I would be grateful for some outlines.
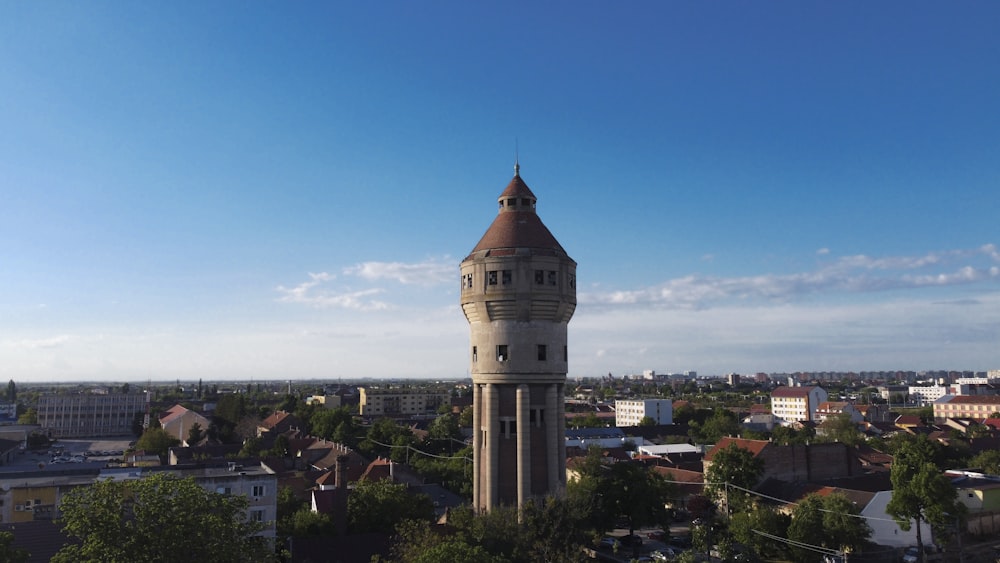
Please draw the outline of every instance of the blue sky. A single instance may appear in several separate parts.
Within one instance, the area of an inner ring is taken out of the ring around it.
[[[758,371],[1000,368],[1000,33],[1000,6],[992,2],[793,2],[633,2],[623,6],[597,2],[163,3],[3,3],[0,13],[0,377],[22,381],[100,379],[459,377],[467,374],[468,328],[458,306],[458,265],[494,219],[496,198],[511,178],[516,145],[523,178],[539,198],[538,214],[578,264],[579,307],[570,327],[570,376],[695,370],[705,374]]]

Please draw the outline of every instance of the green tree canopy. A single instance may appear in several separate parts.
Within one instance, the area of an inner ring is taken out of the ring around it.
[[[188,434],[187,441],[188,445],[193,446],[198,445],[205,438],[205,433],[199,422],[194,422],[191,427]]]
[[[740,447],[731,442],[728,447],[713,452],[711,463],[705,473],[705,495],[719,503],[728,502],[730,513],[747,509],[750,501],[749,494],[740,489],[752,489],[760,479],[764,471],[764,460],[754,456],[749,450]]]
[[[190,478],[179,478],[162,472],[142,479],[121,481],[105,480],[71,490],[62,500],[60,507],[63,532],[78,539],[80,543],[65,545],[52,560],[58,563],[80,562],[121,563],[140,561],[150,563],[171,562],[182,556],[185,560],[239,563],[268,560],[268,550],[265,540],[255,535],[261,530],[261,523],[246,521],[247,497],[226,495],[207,491]]]
[[[728,436],[739,436],[741,429],[738,418],[733,412],[725,408],[718,408],[713,410],[712,415],[700,423],[696,420],[689,422],[689,434],[695,441],[705,444],[713,444],[718,442],[722,438]]]
[[[674,486],[650,468],[635,462],[619,462],[613,464],[598,488],[598,494],[603,500],[602,506],[605,511],[618,518],[623,518],[627,521],[630,534],[636,529],[648,525],[664,524],[667,522],[666,503],[674,497]]]
[[[29,561],[30,553],[23,549],[13,547],[14,537],[13,533],[5,531],[0,531],[0,562],[9,563],[25,563]]]
[[[964,517],[966,507],[957,500],[957,492],[940,468],[933,461],[935,448],[926,437],[920,435],[917,439],[901,441],[895,451],[890,473],[890,479],[893,486],[892,497],[886,507],[886,512],[894,518],[902,529],[910,530],[911,520],[916,524],[917,543],[923,545],[921,522],[926,521],[935,529],[945,533],[955,519]]]
[[[1000,475],[1000,450],[985,450],[971,459],[971,466],[979,469],[983,472],[992,475]]]
[[[387,480],[370,481],[364,480],[358,482],[348,499],[348,529],[354,534],[385,531],[394,529],[397,524],[407,519],[430,520],[434,515],[433,505],[430,498],[423,494],[410,494],[405,484],[397,484]]]
[[[859,517],[860,511],[847,497],[841,494],[834,494],[824,497],[813,494],[801,500],[793,511],[788,531],[788,538],[799,543],[823,547],[839,552],[858,551],[873,532],[865,520]],[[793,548],[796,560],[805,563],[822,561],[822,555],[818,551],[802,548]]]
[[[179,446],[180,441],[161,428],[148,428],[137,441],[135,446],[136,450],[160,456],[161,460],[165,459],[168,453],[169,448]]]

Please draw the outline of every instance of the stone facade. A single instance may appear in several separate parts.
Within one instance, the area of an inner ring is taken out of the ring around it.
[[[515,175],[498,199],[499,214],[475,248],[461,264],[461,306],[470,327],[470,371],[473,379],[474,455],[473,503],[477,510],[486,511],[501,505],[520,505],[530,498],[562,493],[565,485],[565,451],[564,388],[568,363],[567,325],[576,308],[576,265],[540,220],[535,209],[537,199],[519,176],[517,165]]]

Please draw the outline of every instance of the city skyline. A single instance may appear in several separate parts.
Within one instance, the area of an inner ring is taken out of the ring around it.
[[[97,2],[85,5],[10,4],[0,7],[0,124],[0,377],[22,381],[467,377],[469,328],[459,307],[459,265],[496,216],[496,200],[520,161],[522,178],[538,198],[538,214],[578,264],[578,308],[569,330],[569,378],[660,371],[698,373],[956,369],[981,371],[1000,368],[999,114],[1000,42],[993,29],[1000,7],[983,1],[947,7],[928,3],[774,3],[753,6],[642,2],[616,9],[597,3],[470,5],[462,3],[273,6],[230,3],[176,7]]]

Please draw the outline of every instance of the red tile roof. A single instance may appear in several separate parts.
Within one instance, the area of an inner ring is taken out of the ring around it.
[[[769,441],[755,440],[727,437],[722,437],[711,450],[706,453],[704,460],[710,462],[713,458],[715,453],[732,445],[750,451],[755,457],[761,453],[770,443]]]
[[[523,207],[519,204],[513,208],[502,208],[493,222],[469,256],[482,251],[490,251],[491,255],[513,254],[515,249],[530,249],[535,254],[566,255],[565,251],[540,219],[533,207]],[[500,196],[501,200],[512,197],[536,200],[534,194],[516,173],[510,183]]]
[[[771,397],[788,398],[805,397],[815,388],[811,386],[803,387],[797,387],[781,386],[774,389],[771,393]]]

